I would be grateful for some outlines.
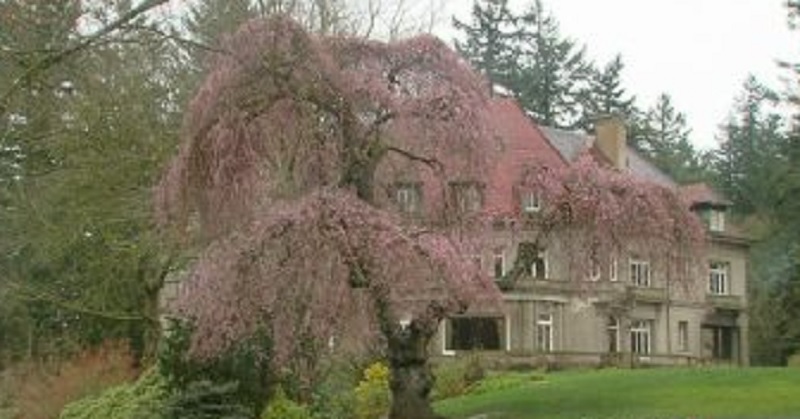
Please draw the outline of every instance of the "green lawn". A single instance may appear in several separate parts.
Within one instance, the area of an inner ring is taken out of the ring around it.
[[[436,404],[437,412],[453,418],[466,418],[481,414],[491,419],[546,418],[624,419],[687,418],[800,418],[800,369],[762,368],[737,369],[711,368],[707,369],[677,369],[605,370],[555,373],[536,376],[532,374],[511,373],[490,378],[474,392],[466,396],[445,400]]]

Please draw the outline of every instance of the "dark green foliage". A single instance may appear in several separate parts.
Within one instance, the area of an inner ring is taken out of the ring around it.
[[[591,68],[588,84],[579,94],[582,115],[577,126],[587,131],[591,131],[593,119],[601,115],[618,115],[631,124],[636,110],[634,104],[634,97],[629,95],[623,86],[621,77],[624,66],[621,55],[618,55],[601,69]],[[631,133],[629,129],[629,139]]]
[[[166,419],[250,419],[255,416],[252,408],[243,404],[239,397],[239,386],[236,382],[216,383],[209,380],[192,381],[183,388],[172,393],[164,402],[159,413],[161,418]]]
[[[111,388],[97,396],[80,400],[67,405],[60,415],[60,419],[139,419],[158,418],[162,405],[168,396],[166,381],[156,368],[152,368],[141,376],[136,382]]]
[[[508,6],[508,0],[476,0],[473,4],[471,19],[471,23],[466,23],[454,18],[452,23],[456,29],[463,32],[465,40],[455,42],[456,48],[474,67],[481,70],[492,82],[497,83],[505,87],[509,87],[518,65],[517,59],[522,36],[519,24],[520,18],[512,14]]]
[[[535,0],[522,17],[523,25],[524,47],[520,57],[519,74],[509,87],[516,92],[523,107],[530,112],[539,123],[547,126],[567,128],[575,127],[579,117],[579,93],[584,89],[592,70],[585,57],[585,49],[569,38],[562,37],[556,18],[546,11],[541,1]]]
[[[257,333],[251,338],[234,345],[229,351],[214,359],[202,360],[190,357],[188,353],[192,328],[185,322],[173,321],[166,336],[162,341],[162,348],[159,355],[159,365],[172,392],[183,394],[188,392],[192,394],[189,399],[203,396],[205,390],[210,398],[224,395],[239,404],[248,408],[251,413],[261,411],[274,381],[274,376],[268,368],[270,349],[269,340],[264,333]],[[176,403],[184,403],[176,399]]]
[[[741,96],[737,100],[733,113],[723,128],[723,141],[713,160],[718,185],[735,204],[738,211],[744,214],[751,214],[760,210],[770,211],[777,201],[780,191],[786,184],[788,171],[792,169],[788,160],[787,147],[789,143],[783,127],[784,121],[774,108],[779,101],[776,93],[751,76],[745,82]]]
[[[150,195],[154,180],[176,141],[181,109],[172,99],[177,92],[176,75],[180,62],[173,44],[147,30],[120,29],[103,40],[24,77],[44,59],[71,47],[82,36],[74,25],[86,13],[85,2],[62,0],[58,1],[12,1],[0,3],[0,63],[6,76],[0,82],[0,243],[0,305],[13,307],[13,319],[0,325],[2,338],[18,344],[0,346],[0,351],[11,357],[59,357],[109,338],[128,338],[141,359],[153,354],[158,333],[157,294],[169,263],[169,253],[160,248],[152,229]],[[126,11],[131,2],[107,2],[92,8],[97,22],[110,21]],[[25,81],[17,91],[7,84],[18,78]],[[19,54],[20,60],[4,54]]]
[[[662,94],[656,99],[656,103],[637,121],[632,138],[632,145],[640,152],[651,160],[656,166],[669,175],[679,183],[690,183],[704,180],[707,175],[701,163],[699,155],[689,139],[690,130],[687,125],[685,115],[675,108],[669,95]]]

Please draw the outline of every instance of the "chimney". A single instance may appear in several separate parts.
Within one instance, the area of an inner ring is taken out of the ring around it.
[[[628,166],[626,149],[627,132],[623,119],[618,115],[603,115],[596,118],[594,122],[595,128],[595,145],[617,170],[625,170]]]

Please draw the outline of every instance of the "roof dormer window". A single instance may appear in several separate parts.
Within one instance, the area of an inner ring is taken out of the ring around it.
[[[541,207],[541,202],[540,197],[538,193],[534,191],[526,191],[522,193],[521,205],[523,213],[535,213],[540,211]]]
[[[725,214],[724,210],[718,209],[709,209],[709,227],[710,231],[715,232],[723,232],[725,229]]]

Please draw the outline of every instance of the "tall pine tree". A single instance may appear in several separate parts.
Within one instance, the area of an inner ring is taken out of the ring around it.
[[[704,176],[704,170],[700,162],[698,153],[690,141],[689,137],[690,133],[684,114],[675,108],[669,95],[661,94],[656,100],[655,104],[647,111],[640,123],[637,146],[644,155],[650,158],[653,163],[680,183],[687,183],[702,180]]]
[[[482,71],[492,82],[508,88],[517,70],[517,61],[521,32],[519,26],[519,17],[513,15],[508,6],[508,0],[475,0],[472,10],[471,22],[466,22],[453,18],[453,26],[463,33],[465,40],[455,40],[456,49],[476,68]]]
[[[544,125],[565,128],[574,128],[578,123],[580,117],[579,106],[580,91],[584,90],[592,69],[585,59],[585,48],[578,46],[575,41],[562,37],[557,20],[544,7],[540,0],[535,0],[522,18],[524,42],[520,57],[520,70],[511,85],[512,90],[518,92],[521,103],[535,118],[540,123]]]
[[[635,98],[627,93],[622,83],[622,72],[624,65],[621,56],[619,54],[601,69],[591,68],[588,84],[580,93],[581,118],[578,122],[578,127],[588,131],[592,128],[592,120],[599,115],[617,114],[630,122],[635,112]]]

